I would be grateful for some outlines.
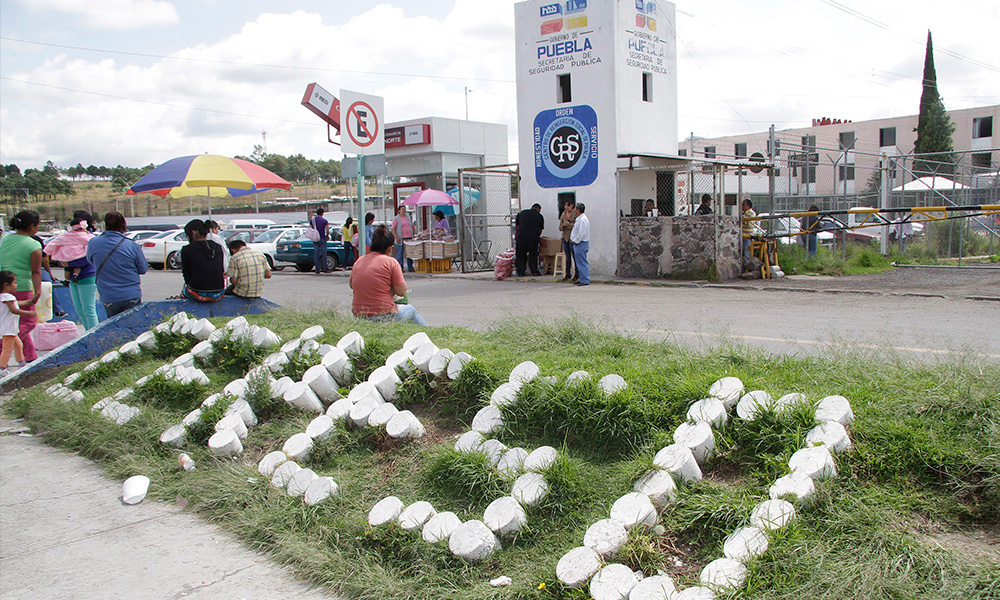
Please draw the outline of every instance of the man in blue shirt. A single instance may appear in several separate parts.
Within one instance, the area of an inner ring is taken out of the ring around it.
[[[138,245],[124,236],[126,229],[126,220],[122,214],[112,210],[105,215],[105,232],[89,241],[87,248],[87,259],[96,269],[98,292],[109,318],[141,303],[141,288],[140,275],[145,274],[148,268],[146,260]]]
[[[324,212],[324,208],[318,208],[312,221],[314,227],[319,234],[319,240],[313,244],[314,248],[314,256],[315,272],[318,274],[331,272],[327,264],[328,221],[323,216]]]

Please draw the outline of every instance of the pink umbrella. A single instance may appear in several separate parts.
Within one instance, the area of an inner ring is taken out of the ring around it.
[[[407,197],[400,204],[406,206],[426,206],[449,205],[457,205],[458,201],[448,194],[442,191],[431,189],[423,189]]]

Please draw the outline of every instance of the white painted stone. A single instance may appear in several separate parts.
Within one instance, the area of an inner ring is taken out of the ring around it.
[[[247,381],[243,378],[238,378],[230,382],[223,388],[223,392],[235,398],[241,398],[245,395],[247,388]]]
[[[834,421],[846,426],[850,424],[853,420],[854,415],[849,402],[844,396],[838,395],[827,396],[820,400],[817,406],[815,416],[816,420],[821,422]]]
[[[135,340],[141,348],[148,350],[152,350],[156,348],[156,343],[155,334],[151,331],[146,331],[139,335]]]
[[[267,367],[271,372],[276,373],[283,371],[285,365],[289,363],[289,359],[287,355],[278,351],[266,357],[262,362],[263,366]]]
[[[365,381],[358,384],[351,389],[347,397],[354,405],[366,399],[370,399],[380,403],[385,401],[375,385],[369,381]]]
[[[273,331],[265,327],[261,327],[254,331],[251,337],[251,340],[254,345],[258,347],[269,348],[280,344],[282,339]]]
[[[762,554],[767,551],[769,544],[767,536],[761,529],[754,527],[744,527],[735,531],[726,538],[723,545],[723,550],[725,557],[744,562]]]
[[[556,459],[558,454],[555,448],[548,446],[540,446],[528,454],[524,462],[524,470],[529,471],[540,472],[545,470],[552,466]]]
[[[84,366],[83,372],[86,373],[92,372],[98,368],[101,364],[100,361],[93,361],[95,362],[88,364],[85,368]]]
[[[400,348],[388,356],[384,365],[396,370],[397,369],[401,370],[405,373],[411,373],[415,368],[412,362],[412,353],[408,350],[404,348]]]
[[[685,446],[691,449],[692,453],[699,464],[703,464],[712,455],[715,446],[714,441],[714,433],[709,424],[704,422],[692,423],[685,422],[679,425],[676,429],[673,436],[675,443]]]
[[[231,330],[238,328],[238,327],[249,328],[250,324],[244,316],[238,316],[228,321],[224,326],[224,328]]]
[[[243,447],[239,437],[236,432],[228,429],[217,432],[210,437],[208,441],[208,445],[211,451],[216,455],[222,457],[234,456],[242,453]]]
[[[284,397],[284,393],[296,382],[287,376],[283,376],[271,382],[270,387],[272,397]]]
[[[282,464],[289,461],[287,456],[284,452],[277,450],[269,453],[262,458],[258,464],[257,471],[263,476],[269,479],[275,474],[275,470]]]
[[[719,593],[734,591],[744,585],[748,568],[741,562],[731,558],[720,558],[711,562],[702,569],[700,576],[700,580],[703,585]]]
[[[216,423],[215,428],[216,431],[231,430],[236,433],[240,440],[246,439],[248,432],[247,428],[241,417],[237,414],[231,414],[226,416],[225,416]]]
[[[133,418],[140,414],[140,409],[138,408],[122,404],[118,404],[109,416],[107,417],[119,425],[123,425],[129,422]]]
[[[503,407],[511,405],[516,401],[518,392],[520,386],[507,382],[498,386],[495,391],[491,394],[490,404],[499,407]]]
[[[301,357],[311,354],[319,354],[318,351],[320,344],[314,340],[302,340],[298,350],[298,356]]]
[[[369,376],[368,381],[372,383],[386,401],[392,401],[396,399],[397,386],[402,382],[394,368],[383,365],[375,369]]]
[[[515,481],[512,487],[511,496],[526,506],[534,506],[544,498],[548,491],[548,485],[541,474],[533,472],[529,472],[518,477]]]
[[[215,343],[224,341],[225,340],[229,340],[229,336],[231,332],[227,329],[223,328],[218,328],[209,335],[208,341]]]
[[[316,350],[320,357],[324,356],[335,349],[336,347],[330,344],[320,344]]]
[[[368,418],[373,410],[378,406],[384,403],[370,397],[367,397],[352,406],[348,416],[355,426],[362,428],[368,426]]]
[[[445,511],[432,516],[424,525],[421,532],[422,539],[429,543],[436,543],[448,540],[457,527],[462,523],[455,513],[449,511]]]
[[[615,374],[607,374],[599,380],[599,384],[606,395],[610,395],[628,388],[627,384],[622,376]]]
[[[190,368],[194,366],[194,357],[191,352],[187,352],[182,354],[173,360],[171,364],[178,366],[182,366]]]
[[[527,522],[527,518],[524,509],[518,501],[512,497],[506,495],[491,502],[484,512],[483,521],[494,533],[501,536],[510,534],[521,530]]]
[[[593,550],[604,560],[608,560],[614,558],[622,546],[627,542],[628,532],[623,523],[615,519],[608,518],[597,521],[588,528],[584,537],[584,546]]]
[[[832,453],[839,453],[850,449],[852,445],[847,432],[843,425],[836,421],[826,421],[815,427],[807,433],[806,440],[806,445],[824,445],[828,447]]]
[[[399,411],[395,405],[389,402],[385,402],[377,405],[371,412],[368,417],[367,426],[375,428],[384,427],[391,419]]]
[[[64,387],[62,383],[56,383],[46,388],[46,394],[52,395],[61,388]],[[73,374],[74,375],[79,376],[78,372]],[[77,378],[74,378],[74,382],[75,380]]]
[[[296,497],[302,496],[310,484],[318,478],[317,474],[309,468],[302,468],[292,475],[288,482],[286,489],[289,496]]]
[[[610,517],[621,522],[629,530],[638,528],[643,529],[653,528],[659,518],[656,509],[649,497],[641,493],[633,492],[624,495],[615,501],[610,512]]]
[[[335,421],[343,422],[348,419],[350,411],[354,404],[348,398],[343,398],[330,405],[325,414]]]
[[[634,490],[639,493],[646,495],[653,503],[656,508],[662,511],[676,496],[676,486],[672,474],[668,471],[660,469],[653,469],[647,473],[635,483]]]
[[[244,378],[249,383],[255,379],[262,378],[265,384],[269,384],[274,380],[271,371],[262,365],[259,365],[248,370]]]
[[[71,392],[64,397],[64,401],[78,403],[84,400],[84,392],[77,390]]]
[[[567,376],[566,381],[567,384],[575,384],[591,379],[591,375],[587,371],[583,370],[574,371],[574,372]]]
[[[496,468],[499,464],[502,457],[507,451],[508,447],[498,440],[494,439],[488,439],[482,443],[480,449],[486,456],[491,467]]]
[[[285,489],[291,479],[302,467],[292,460],[289,460],[275,467],[271,480],[272,485],[281,489]]]
[[[365,343],[363,338],[360,333],[353,331],[346,334],[337,342],[336,346],[344,351],[348,354],[359,354],[365,349]]]
[[[201,422],[201,417],[202,413],[201,409],[197,408],[188,413],[182,420],[182,424],[185,426],[190,426],[196,423]]]
[[[335,481],[331,477],[325,476],[323,477],[318,477],[308,485],[303,495],[303,500],[306,505],[311,506],[318,504],[330,497],[337,495],[339,488]]]
[[[465,365],[472,361],[473,357],[469,354],[465,352],[457,352],[451,359],[448,364],[446,371],[447,378],[454,381],[459,377]]]
[[[524,361],[513,368],[509,376],[509,382],[513,383],[515,382],[526,383],[532,380],[538,376],[540,371],[537,365],[531,361]]]
[[[757,505],[753,510],[751,514],[750,525],[765,531],[780,529],[786,526],[795,516],[796,512],[794,507],[791,503],[781,499],[773,499],[764,501]]]
[[[193,336],[193,330],[195,326],[199,323],[199,319],[193,318],[185,322],[182,326],[180,331],[181,335],[189,336],[187,335]]]
[[[186,427],[179,424],[168,428],[160,435],[160,442],[166,445],[177,447],[183,447],[186,440]]]
[[[750,420],[754,420],[761,411],[769,410],[773,403],[773,398],[766,391],[760,390],[756,390],[748,393],[741,397],[736,408],[737,414],[741,419]]]
[[[560,558],[556,566],[556,577],[564,585],[570,588],[577,588],[587,583],[593,575],[601,569],[602,561],[598,553],[588,547],[580,546],[570,550]]]
[[[214,351],[214,347],[210,341],[205,340],[199,342],[191,349],[191,353],[195,358],[203,360],[209,358]]]
[[[675,585],[671,578],[667,575],[654,575],[656,576],[647,577],[638,582],[631,590],[629,594],[629,600],[673,600],[676,593]]]
[[[639,581],[639,577],[628,566],[614,563],[603,567],[596,573],[590,583],[589,589],[592,600],[627,600],[631,591]]]
[[[180,311],[169,317],[166,322],[170,325],[180,322],[181,324],[189,319],[189,315],[184,311]]]
[[[412,352],[412,362],[416,368],[423,372],[428,373],[431,360],[439,350],[437,346],[428,340],[424,343],[416,347]]]
[[[398,520],[402,529],[409,531],[420,530],[429,519],[438,513],[429,502],[423,501],[417,501],[405,508],[400,514]]]
[[[716,600],[716,594],[709,588],[701,586],[693,586],[680,591],[677,595],[673,597],[673,600]]]
[[[324,334],[325,332],[324,328],[320,325],[315,325],[307,328],[301,333],[299,337],[304,340],[316,340]]]
[[[283,400],[291,405],[306,411],[320,414],[324,412],[324,407],[316,394],[307,383],[301,381],[291,384],[284,393]]]
[[[162,375],[166,378],[169,378],[172,374],[174,370],[174,366],[170,364],[165,364],[155,369],[151,375]]]
[[[782,396],[773,402],[772,409],[775,412],[780,413],[791,409],[798,404],[804,404],[809,402],[804,394],[796,392],[792,392]]]
[[[313,446],[313,439],[307,434],[303,432],[294,434],[284,443],[282,450],[291,460],[300,461],[306,461]]]
[[[168,322],[164,323],[161,323],[153,327],[152,331],[156,333],[169,333],[171,329],[172,323]]]
[[[440,349],[433,355],[428,363],[427,371],[436,377],[442,377],[446,375],[448,366],[451,360],[456,355],[449,349],[443,348]]]
[[[305,432],[312,440],[320,440],[329,437],[335,427],[334,420],[329,416],[325,414],[318,416],[311,421],[307,427]]]
[[[516,447],[505,451],[496,466],[497,473],[507,479],[512,479],[519,475],[523,470],[523,465],[528,453],[524,448]]]
[[[801,449],[795,452],[789,460],[789,467],[792,472],[800,472],[814,479],[824,479],[837,477],[837,469],[832,454],[827,446],[814,446]]]
[[[814,494],[815,490],[813,479],[804,473],[793,471],[793,472],[778,479],[769,487],[769,497],[772,499],[777,499],[789,496],[793,497],[796,501],[801,502],[808,500]]]
[[[120,352],[116,350],[112,350],[101,357],[98,361],[104,364],[108,364],[118,360],[121,356]]]
[[[404,508],[403,502],[398,498],[394,496],[389,496],[381,500],[373,506],[368,515],[368,524],[375,527],[397,520]]]
[[[243,398],[238,398],[232,402],[226,410],[226,414],[237,414],[248,428],[256,426],[258,422],[257,418],[249,402]]]
[[[310,387],[324,405],[328,405],[340,398],[337,384],[333,377],[322,363],[313,366],[306,370],[302,377],[302,381]]]
[[[113,398],[119,401],[123,401],[130,397],[134,394],[134,387],[127,387],[114,394]]]
[[[455,448],[458,452],[467,453],[479,452],[484,439],[483,435],[479,432],[474,430],[470,430],[461,435],[456,441]]]
[[[500,410],[496,405],[488,404],[477,412],[473,420],[471,429],[487,435],[501,428],[504,424],[504,420]]]
[[[56,398],[60,398],[70,393],[72,389],[61,384],[57,384],[51,388],[52,390],[51,395]]]
[[[728,416],[726,406],[722,400],[713,397],[700,400],[691,405],[687,413],[687,420],[694,422],[703,422],[707,423],[714,428],[718,428],[724,425],[728,420]]]
[[[386,431],[389,436],[394,439],[414,439],[421,438],[426,432],[426,430],[417,417],[409,410],[404,410],[394,414],[386,425]]]
[[[211,335],[216,329],[215,325],[210,322],[206,317],[198,320],[195,324],[193,324],[190,330],[190,334],[198,340],[208,341]]]
[[[185,323],[189,320],[186,316],[182,319],[172,319],[169,323],[168,321],[169,332],[175,335],[180,335],[181,330]]]
[[[284,343],[280,346],[280,351],[285,354],[287,358],[291,359],[295,357],[298,353],[303,341],[301,338],[294,338]]]
[[[449,539],[449,550],[458,557],[468,561],[479,561],[490,557],[500,546],[499,542],[494,534],[481,520],[471,520],[463,523],[456,528]]]
[[[403,344],[402,348],[408,351],[412,354],[419,346],[431,341],[428,335],[424,332],[417,332],[409,337]]]
[[[137,354],[142,351],[140,347],[136,341],[129,341],[122,345],[119,350],[122,355],[132,356]]]

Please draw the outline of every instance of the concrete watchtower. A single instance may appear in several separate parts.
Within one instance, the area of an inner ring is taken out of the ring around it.
[[[618,267],[619,217],[629,211],[620,202],[618,168],[628,168],[634,159],[653,159],[677,157],[677,81],[674,4],[668,2],[644,0],[528,0],[515,5],[518,130],[521,162],[521,205],[540,203],[546,220],[545,236],[557,237],[558,218],[564,202],[570,198],[586,203],[591,226],[590,261],[594,274],[613,275]],[[653,195],[661,182],[654,177]]]

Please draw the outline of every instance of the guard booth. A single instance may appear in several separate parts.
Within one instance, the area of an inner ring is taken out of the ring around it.
[[[448,192],[459,201],[458,205],[441,207],[460,243],[461,268],[463,272],[492,268],[493,256],[506,248],[510,241],[511,173],[502,169],[495,171],[489,165],[506,165],[508,161],[508,137],[506,125],[437,117],[428,117],[386,124],[385,132],[385,152],[388,176],[393,180],[393,209],[410,194],[423,189],[435,189]],[[416,230],[421,231],[433,226],[433,207],[408,209]]]

